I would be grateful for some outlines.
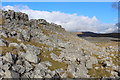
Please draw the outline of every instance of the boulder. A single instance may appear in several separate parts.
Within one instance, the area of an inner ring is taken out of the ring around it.
[[[24,41],[30,41],[31,37],[31,35],[29,34],[31,34],[30,30],[23,30],[22,32],[22,36]]]
[[[0,71],[0,77],[3,77],[5,73],[1,68]]]
[[[5,77],[3,78],[20,78],[19,74],[14,71],[10,70],[6,70],[5,73]]]
[[[38,58],[36,54],[27,52],[25,56],[25,59],[29,61],[29,62],[38,63],[39,63],[40,59]]]
[[[7,46],[7,42],[4,40],[0,39],[0,46]]]
[[[97,58],[90,56],[90,58],[91,59],[87,60],[86,65],[86,67],[90,69],[91,67],[92,69],[92,64],[97,64],[98,62]]]
[[[4,55],[3,59],[11,63],[14,63],[16,60],[16,55],[11,53],[9,53],[7,52],[5,56]]]
[[[50,54],[50,55],[53,60],[61,62],[62,61],[58,56],[53,53]]]
[[[9,47],[15,46],[13,47],[20,48],[19,44],[15,43],[11,43],[10,42]]]
[[[52,63],[48,61],[44,61],[46,62],[41,62],[48,66],[52,66]]]
[[[24,61],[24,65],[26,69],[27,73],[28,72],[33,69],[33,67],[28,61]]]

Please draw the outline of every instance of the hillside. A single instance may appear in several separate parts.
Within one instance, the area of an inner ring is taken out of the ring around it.
[[[1,49],[0,56],[0,78],[92,78],[90,77],[97,78],[102,78],[107,77],[111,78],[120,76],[118,68],[120,64],[118,64],[118,58],[119,60],[118,53],[118,46],[115,45],[119,43],[110,44],[105,46],[99,45],[97,45],[81,38],[70,32],[65,31],[65,29],[60,25],[50,23],[43,19],[37,19],[39,20],[34,19],[30,20],[27,14],[19,12],[15,12],[11,10],[7,11],[2,11],[2,15],[0,26],[0,44]]]
[[[109,37],[116,38],[120,38],[120,33],[99,33],[87,32],[80,32],[82,33],[78,33],[76,34],[80,37]]]

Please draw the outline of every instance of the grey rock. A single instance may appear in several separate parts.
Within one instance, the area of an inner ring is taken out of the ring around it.
[[[35,76],[34,74],[34,78],[44,78],[40,75],[36,74]]]
[[[79,77],[83,78],[86,78],[87,76],[88,71],[86,67],[83,65],[78,65],[77,67],[76,74],[76,78],[81,78]]]
[[[49,47],[49,51],[53,51],[53,48],[51,47]]]
[[[110,67],[114,66],[113,63],[109,62],[110,61],[105,61],[104,60],[103,65],[106,64],[106,67]]]
[[[10,42],[9,47],[15,46],[13,47],[20,48],[20,46],[16,43],[11,43]]]
[[[17,32],[16,31],[12,31],[11,34],[12,36],[16,36],[17,34]]]
[[[0,60],[0,68],[4,67],[3,66],[3,62],[4,61]]]
[[[19,59],[24,58],[25,58],[26,54],[27,53],[22,52],[18,52],[18,57]]]
[[[23,30],[22,32],[22,36],[24,41],[30,41],[31,37],[30,32],[29,30]]]
[[[37,70],[35,70],[35,74],[38,75],[42,76],[43,78],[46,74],[45,70],[41,69]]]
[[[21,66],[20,70],[19,71],[20,74],[23,74],[25,71],[26,70],[25,67]]]
[[[50,55],[53,60],[61,62],[62,61],[58,56],[53,53],[50,54]]]
[[[5,73],[5,77],[3,78],[19,78],[20,77],[19,74],[14,71],[10,70],[6,70]]]
[[[67,47],[66,46],[66,43],[58,43],[58,47],[59,46],[63,48]]]
[[[20,44],[20,45],[22,48],[26,50],[27,48],[27,46],[23,43]]]
[[[13,70],[21,74],[23,74],[25,71],[25,67],[24,67],[21,65],[13,65],[12,67],[12,71]]]
[[[2,69],[7,70],[9,70],[11,68],[11,64],[9,63],[5,63],[2,67]]]
[[[18,65],[13,65],[12,67],[12,71],[13,70],[18,72],[20,68],[20,66]]]
[[[48,66],[52,66],[52,63],[48,61],[47,61],[43,62],[43,63]]]
[[[64,73],[61,75],[61,78],[67,78],[68,74]]]
[[[27,72],[28,72],[33,69],[33,66],[27,61],[25,61],[24,64]]]
[[[31,73],[29,72],[25,73],[20,77],[23,78],[30,78],[31,77]]]
[[[47,65],[44,64],[44,63],[40,63],[36,65],[35,70],[46,69],[48,69]]]
[[[49,74],[46,74],[45,78],[51,78],[53,77]]]
[[[16,55],[11,53],[6,53],[6,54],[3,59],[11,63],[14,63],[16,60]]]
[[[113,76],[118,77],[118,72],[112,71],[111,72],[111,73]]]
[[[57,73],[55,71],[51,71],[50,74],[52,77]]]
[[[31,53],[27,52],[25,58],[26,59],[31,62],[35,63],[39,63],[40,59],[38,58],[36,54]]]
[[[23,63],[23,61],[19,59],[16,61],[17,66],[18,65],[22,65]]]
[[[0,39],[0,46],[7,46],[7,42],[4,40]]]
[[[38,23],[41,24],[47,25],[48,23],[46,20],[42,19],[38,19]]]
[[[97,64],[98,62],[97,58],[91,56],[90,58],[86,63],[86,67],[88,68],[92,68],[92,64]]]
[[[76,73],[76,69],[74,65],[68,65],[67,70],[67,72],[70,72],[74,77]]]
[[[40,49],[37,47],[29,45],[27,45],[27,50],[26,48],[28,54],[29,53],[37,55],[40,55],[41,53],[40,54]]]
[[[56,72],[60,74],[61,73],[65,71],[61,68],[60,69],[56,69]]]
[[[4,76],[5,72],[1,69],[0,70],[0,76]]]
[[[23,41],[24,39],[22,33],[18,33],[17,36],[17,41]]]

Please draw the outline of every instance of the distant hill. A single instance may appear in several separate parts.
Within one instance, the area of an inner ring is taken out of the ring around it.
[[[120,33],[99,33],[87,32],[82,32],[82,34],[77,34],[77,36],[82,37],[109,37],[116,38],[120,38]]]

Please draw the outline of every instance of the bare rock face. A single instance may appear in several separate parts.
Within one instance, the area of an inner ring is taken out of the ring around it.
[[[53,24],[55,23],[50,23],[43,19],[33,19],[29,20],[28,15],[24,13],[18,12],[14,12],[13,10],[10,10],[6,11],[2,11],[2,16],[4,17],[0,20],[3,20],[4,23],[0,24],[0,79],[3,78],[69,78],[88,78],[92,77],[94,78],[115,77],[119,77],[120,70],[118,69],[119,65],[117,64],[118,60],[118,55],[116,45],[115,46],[101,47],[101,44],[97,45],[93,43],[91,43],[83,39],[78,37],[72,33],[65,31],[65,30],[61,25]]]
[[[3,11],[2,15],[3,13],[3,18],[11,20],[15,20],[20,21],[18,20],[28,21],[29,19],[27,14],[19,12],[15,12],[12,10],[8,10],[10,11]]]

